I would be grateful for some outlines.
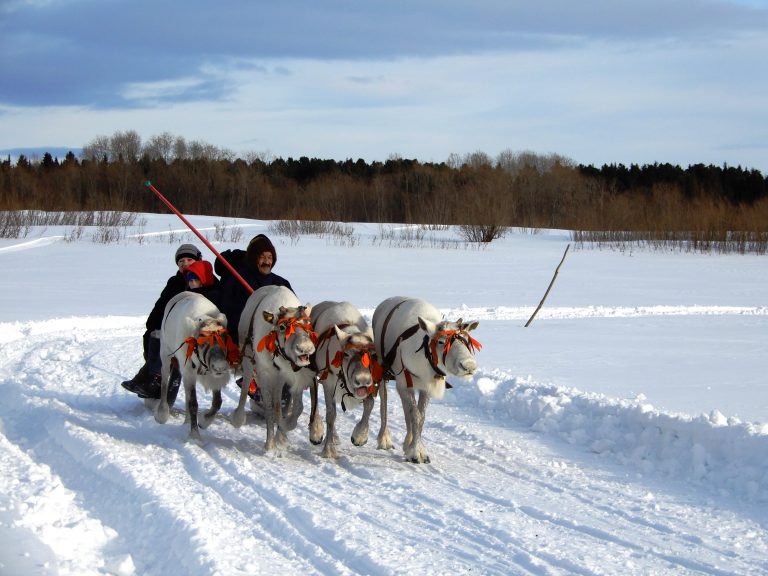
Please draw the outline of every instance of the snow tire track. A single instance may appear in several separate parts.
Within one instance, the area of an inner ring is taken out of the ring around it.
[[[0,384],[5,399],[0,407],[0,457],[10,465],[2,488],[28,485],[23,497],[31,511],[59,505],[62,523],[52,532],[43,520],[51,516],[31,513],[15,520],[57,552],[60,574],[256,574],[260,573],[377,574],[399,557],[397,574],[685,574],[764,574],[768,547],[765,529],[765,506],[711,493],[685,483],[643,474],[602,455],[575,448],[562,439],[533,431],[528,423],[510,418],[511,412],[490,410],[466,390],[457,390],[451,402],[431,402],[424,434],[433,463],[419,466],[404,462],[399,447],[405,431],[396,394],[390,393],[391,428],[397,448],[391,452],[375,450],[376,417],[368,445],[353,447],[348,439],[359,412],[339,414],[340,459],[328,462],[308,440],[306,410],[283,453],[264,455],[264,425],[254,417],[239,431],[222,418],[203,431],[204,446],[189,442],[182,416],[174,416],[166,426],[157,425],[150,411],[119,387],[119,380],[138,363],[137,341],[141,328],[114,319],[115,329],[104,334],[103,322],[26,323],[0,343]],[[237,394],[233,384],[225,392],[223,413],[230,413]],[[30,434],[28,418],[40,424]],[[68,544],[81,543],[68,554]]]

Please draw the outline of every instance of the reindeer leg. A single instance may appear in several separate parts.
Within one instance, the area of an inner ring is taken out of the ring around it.
[[[214,419],[215,415],[217,414],[221,407],[222,403],[222,394],[220,389],[218,390],[213,390],[212,399],[212,404],[209,410],[205,414],[203,419],[200,423],[200,427],[207,428]]]
[[[303,411],[303,385],[300,381],[299,383],[294,383],[288,387],[291,399],[286,409],[286,413],[280,420],[280,427],[283,432],[286,433],[296,428],[300,416]],[[281,392],[280,402],[282,410],[282,390]]]
[[[242,383],[240,390],[240,394],[237,407],[233,412],[230,418],[232,425],[236,428],[240,428],[246,421],[245,407],[248,396],[248,391],[254,372],[252,362],[245,357],[244,356],[242,364]]]
[[[354,428],[351,438],[351,442],[356,446],[362,446],[367,443],[369,431],[369,421],[375,402],[374,397],[369,395],[363,402],[363,413],[361,418]]]
[[[283,448],[287,442],[287,438],[282,428],[283,424],[282,397],[282,389],[285,384],[280,384],[272,388],[272,397],[267,406],[271,406],[271,411],[274,416],[274,427],[275,431],[274,438],[274,444],[276,448]]]
[[[338,457],[336,446],[337,446],[335,423],[337,413],[336,404],[334,396],[334,384],[327,379],[323,384],[324,394],[326,409],[326,434],[324,447],[321,456],[325,458],[332,458],[334,459]]]
[[[380,429],[377,438],[377,449],[383,449],[390,450],[394,448],[392,440],[387,424],[388,409],[387,404],[387,381],[382,381],[379,387],[380,415]]]
[[[202,440],[199,430],[197,414],[198,416],[198,402],[196,392],[196,382],[185,382],[185,393],[187,400],[187,411],[190,423],[190,438],[199,442]]]
[[[161,424],[165,424],[169,418],[170,408],[168,401],[168,391],[171,372],[171,366],[170,362],[167,358],[163,357],[161,372],[161,389],[159,402],[158,402],[154,416],[156,421]]]
[[[406,436],[403,442],[403,449],[405,457],[408,461],[416,463],[421,463],[416,452],[415,440],[418,427],[418,408],[414,392],[403,383],[398,382],[397,389],[401,398],[406,426]]]
[[[275,434],[275,446],[280,449],[282,449],[287,445],[288,420],[283,416],[282,401],[282,388],[273,395],[273,409],[275,416],[276,427]]]
[[[265,452],[273,451],[276,447],[275,433],[277,418],[279,415],[280,405],[278,400],[276,408],[273,402],[273,394],[272,390],[273,386],[271,382],[264,382],[263,385],[260,384],[262,395],[262,400],[264,407],[264,411],[266,423],[266,431]]]
[[[430,459],[422,439],[423,426],[425,421],[427,407],[431,397],[427,391],[421,390],[419,393],[418,403],[416,411],[415,429],[412,444],[415,454],[416,462],[421,463],[429,463]]]
[[[311,403],[310,410],[309,433],[310,442],[315,445],[319,445],[323,440],[323,422],[318,410],[318,378],[313,378],[310,387],[310,395]]]

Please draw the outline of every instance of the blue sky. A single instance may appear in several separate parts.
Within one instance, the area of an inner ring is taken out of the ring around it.
[[[95,137],[133,129],[145,139],[166,132],[230,149],[239,155],[257,151],[284,157],[385,160],[392,155],[440,162],[453,153],[485,152],[493,157],[505,150],[560,154],[585,164],[670,162],[685,165],[698,162],[768,169],[768,1],[698,0],[506,0],[416,0],[246,1],[0,0],[0,150],[24,147],[81,147]]]

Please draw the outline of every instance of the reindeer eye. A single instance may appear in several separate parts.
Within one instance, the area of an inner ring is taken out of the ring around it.
[[[282,324],[281,324],[278,326],[280,331],[284,332],[286,329],[286,325]]]

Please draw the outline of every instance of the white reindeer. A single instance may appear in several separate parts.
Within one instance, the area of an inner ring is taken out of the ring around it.
[[[316,336],[310,321],[311,305],[302,305],[291,290],[281,286],[265,286],[254,291],[247,301],[240,319],[239,338],[242,354],[243,383],[238,404],[231,418],[234,427],[240,427],[245,421],[245,406],[251,380],[255,382],[261,392],[265,415],[267,432],[265,451],[286,445],[288,432],[296,427],[297,421],[303,409],[302,395],[304,389],[310,385],[315,373],[310,367],[310,356],[314,353]],[[289,388],[291,399],[288,405],[288,416],[283,414],[281,399],[284,385]]]
[[[310,441],[315,445],[323,441],[322,419],[317,410],[317,382],[322,382],[326,411],[326,424],[325,443],[321,456],[328,458],[337,458],[338,438],[335,427],[337,402],[345,410],[363,404],[363,417],[354,429],[350,440],[357,446],[363,446],[368,441],[369,420],[381,375],[381,367],[376,358],[372,331],[357,308],[348,302],[335,302],[325,301],[313,306],[311,316],[313,326],[318,335],[318,343],[313,358],[318,377],[311,385]]]
[[[166,306],[161,328],[161,353],[162,363],[160,400],[156,408],[155,419],[162,424],[167,422],[170,411],[168,400],[169,381],[173,372],[180,371],[185,391],[187,418],[190,424],[190,438],[201,441],[199,427],[205,428],[212,422],[222,403],[221,390],[229,380],[230,366],[238,361],[239,353],[226,329],[227,323],[226,317],[204,296],[191,292],[182,292],[170,300]],[[198,424],[198,405],[196,387],[197,381],[214,393],[211,407]]]
[[[446,375],[468,378],[477,370],[477,363],[474,357],[474,351],[482,346],[468,334],[479,325],[477,321],[469,322],[443,320],[438,310],[428,302],[415,298],[393,297],[384,301],[376,307],[372,320],[375,344],[384,369],[384,380],[395,379],[398,392],[402,401],[407,432],[403,445],[405,459],[415,463],[426,463],[430,460],[422,440],[422,431],[428,404],[431,398],[442,399],[446,388]],[[384,404],[386,396],[381,393],[386,388],[384,382],[380,387],[380,401]],[[381,430],[379,437],[386,437],[386,430]],[[386,419],[382,417],[382,427],[386,427]],[[415,393],[418,389],[418,402]]]

